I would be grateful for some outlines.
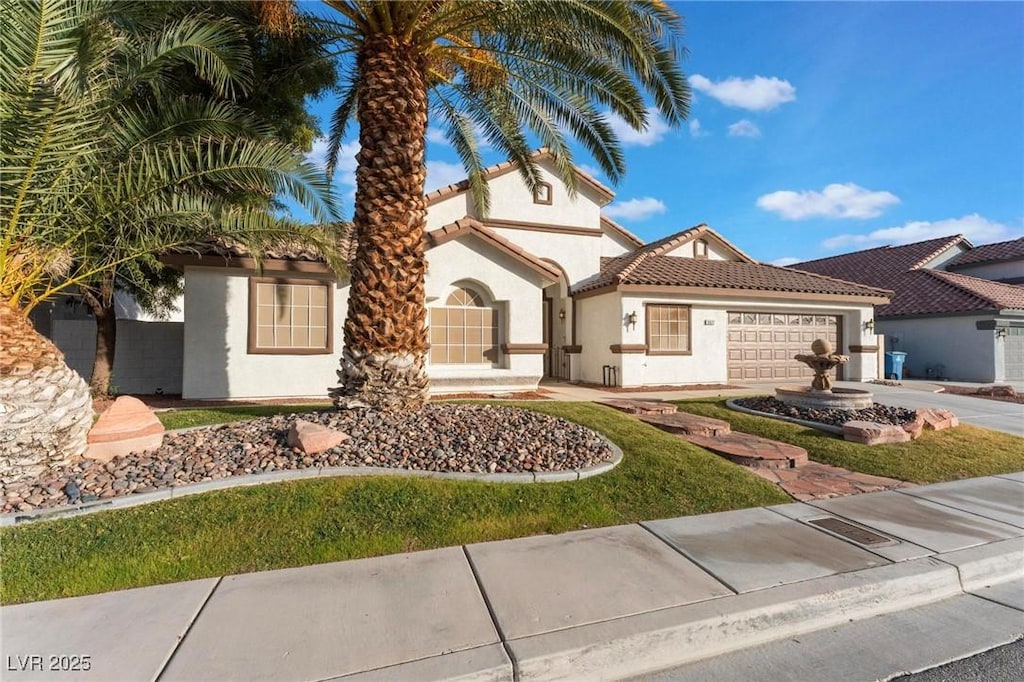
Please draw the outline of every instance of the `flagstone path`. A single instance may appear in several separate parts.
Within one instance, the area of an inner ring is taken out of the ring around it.
[[[871,492],[914,487],[913,484],[894,479],[853,472],[842,468],[810,461],[805,450],[796,446],[743,433],[732,432],[729,424],[724,421],[677,411],[675,406],[667,403],[624,399],[606,399],[599,402],[630,414],[645,422],[748,468],[754,473],[776,484],[798,501],[811,501]]]

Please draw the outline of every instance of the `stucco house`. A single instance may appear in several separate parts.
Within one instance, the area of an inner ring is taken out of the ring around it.
[[[795,379],[811,376],[792,356],[807,349],[814,338],[827,337],[852,358],[844,370],[846,380],[869,380],[876,377],[875,337],[865,323],[873,317],[873,305],[888,302],[888,290],[757,263],[708,226],[699,225],[647,244],[600,213],[613,198],[613,192],[585,173],[577,172],[579,190],[573,198],[559,179],[546,152],[536,154],[546,181],[535,194],[528,191],[511,163],[488,168],[492,206],[486,219],[477,212],[465,181],[427,194],[426,285],[430,345],[427,369],[434,394],[470,391],[504,392],[534,389],[544,377],[600,384],[605,381],[630,386]],[[261,273],[245,252],[221,248],[206,253],[168,255],[164,261],[184,270],[185,283],[181,381],[182,396],[193,399],[322,396],[335,383],[349,289],[315,253],[297,249],[266,254]]]
[[[885,336],[886,349],[906,352],[905,370],[914,377],[986,382],[1024,381],[1024,287],[1013,283],[1024,282],[1024,238],[976,247],[960,234],[898,246],[885,246],[792,265],[792,269],[855,281],[871,286],[883,286],[896,292],[891,302],[875,307],[874,329]]]

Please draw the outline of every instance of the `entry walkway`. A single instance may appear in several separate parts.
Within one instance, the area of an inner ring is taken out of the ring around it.
[[[990,647],[1014,640],[1024,628],[1024,472],[823,501],[758,508],[259,573],[221,577],[0,609],[5,680],[248,680],[621,679],[775,641],[803,639],[809,633],[852,623],[891,613],[934,613],[913,623],[917,631],[948,642],[942,654],[955,658],[957,646]],[[974,626],[939,615],[969,614]],[[76,660],[79,672],[59,672]],[[918,665],[920,651],[906,653]]]

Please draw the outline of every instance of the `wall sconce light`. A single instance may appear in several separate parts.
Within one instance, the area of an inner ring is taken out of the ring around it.
[[[1008,337],[1008,332],[1007,328],[1003,327],[996,328],[996,338],[1001,339]]]
[[[873,331],[874,327],[874,320],[872,319],[868,319],[864,324],[864,329],[869,332]]]
[[[637,314],[635,310],[627,316],[627,323],[631,328],[635,329],[637,322]]]
[[[566,313],[564,309],[561,309],[558,314],[558,319],[564,321],[566,317]]]

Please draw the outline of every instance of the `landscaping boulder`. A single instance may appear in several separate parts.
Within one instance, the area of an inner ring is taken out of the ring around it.
[[[959,424],[957,417],[950,411],[936,408],[917,409],[917,416],[924,421],[924,428],[935,431],[957,427]]]
[[[919,438],[924,428],[924,419],[918,415],[912,420],[903,424],[902,427],[906,432],[910,434],[911,439]]]
[[[131,453],[155,449],[161,446],[165,429],[150,408],[138,399],[130,396],[121,396],[102,414],[92,427],[87,436],[88,446],[83,456],[106,462],[116,457]]]
[[[291,427],[287,435],[287,443],[290,447],[297,448],[307,454],[314,455],[332,449],[348,439],[349,435],[343,432],[331,429],[316,423],[298,419],[295,424]]]
[[[887,443],[909,442],[912,436],[902,426],[855,420],[843,423],[843,434],[845,440],[868,445]]]
[[[709,437],[728,435],[731,431],[730,424],[722,420],[681,412],[671,414],[642,414],[637,416],[640,420],[665,431],[679,435],[692,435]]]

